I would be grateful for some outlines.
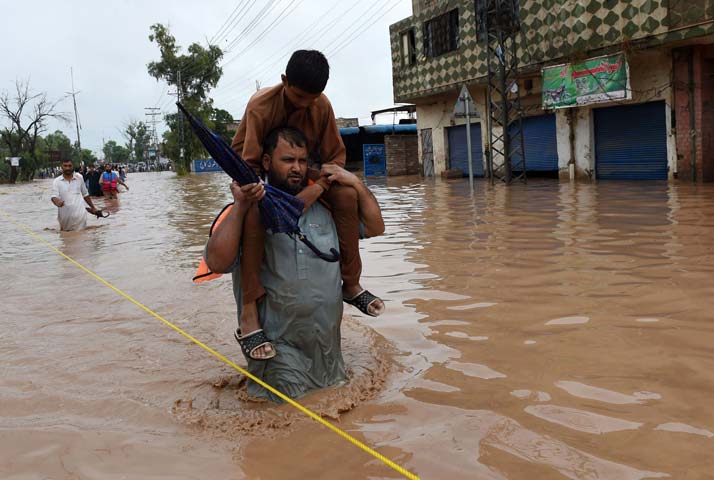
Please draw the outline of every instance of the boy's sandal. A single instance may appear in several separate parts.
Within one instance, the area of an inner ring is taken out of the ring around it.
[[[361,312],[367,315],[371,316],[376,317],[382,314],[384,310],[384,308],[376,313],[370,313],[369,307],[376,301],[380,300],[379,298],[372,294],[367,290],[363,290],[353,297],[348,299],[348,298],[343,297],[343,301],[358,308]]]
[[[270,340],[264,333],[263,329],[259,329],[246,335],[241,335],[240,328],[234,332],[234,337],[239,344],[245,356],[256,361],[262,361],[272,359],[276,354],[275,348]],[[267,356],[263,357],[254,356],[254,352],[259,348],[266,345],[270,345],[272,347],[272,351]]]

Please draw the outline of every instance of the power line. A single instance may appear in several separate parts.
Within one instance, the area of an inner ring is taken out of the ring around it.
[[[223,63],[223,68],[241,56],[266,36],[272,29],[277,27],[288,15],[292,13],[299,4],[294,7],[289,13],[288,10],[294,5],[297,0],[291,0],[288,4],[268,26],[259,34],[256,37],[250,44],[245,47],[230,59]]]
[[[231,13],[226,19],[217,32],[213,35],[209,41],[210,44],[215,44],[214,40],[217,41],[219,37],[229,23],[233,18],[236,13],[242,5],[244,6],[247,0],[240,0],[234,9]]]
[[[334,57],[334,56],[348,45],[365,33],[371,27],[399,4],[395,2],[393,5],[385,10],[375,12],[375,13],[361,24],[345,39],[340,43],[329,50],[328,51],[327,55]]]
[[[254,29],[256,28],[272,9],[275,4],[277,0],[269,0],[258,13],[248,24],[226,47],[225,51],[230,51],[244,38]]]
[[[326,33],[331,30],[341,22],[337,21],[326,22],[326,26],[309,35],[310,28],[306,29],[295,38],[303,38],[309,42],[318,39],[324,38]],[[270,64],[263,68],[252,76],[259,78],[270,70],[282,60],[289,56],[293,51],[289,51]],[[219,92],[238,84],[247,79],[247,77],[242,77],[227,85],[219,87]],[[340,20],[346,18],[347,14],[360,4],[356,1],[344,12],[338,16]],[[370,9],[383,0],[377,0],[366,8],[364,12],[358,16],[358,20],[363,17]],[[232,93],[229,100],[245,94],[250,89],[243,89],[236,93]],[[334,7],[320,18],[324,18],[324,16],[334,10]],[[307,37],[303,34],[308,33]],[[313,25],[318,22],[314,22]]]
[[[252,77],[259,78],[271,70],[282,61],[292,54],[292,49],[280,56],[276,56],[286,48],[309,39],[321,38],[334,27],[339,24],[339,20],[326,22],[326,26],[313,32],[313,27],[329,14],[335,10],[336,5],[332,5],[334,6],[326,12],[289,42],[269,56],[275,60],[269,63],[253,74]],[[250,78],[246,76],[240,77],[236,80],[228,84],[218,87],[218,91],[233,87],[244,80],[248,80]],[[360,4],[356,1],[344,12],[336,16],[340,19],[345,18],[347,14]]]
[[[237,14],[229,27],[224,31],[222,35],[215,40],[215,45],[225,40],[237,27],[244,18],[246,13],[250,11],[254,4],[255,4],[256,0],[251,0],[249,4],[248,2],[241,11]]]

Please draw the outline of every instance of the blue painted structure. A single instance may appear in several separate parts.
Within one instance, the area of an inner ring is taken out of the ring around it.
[[[666,180],[668,175],[665,101],[600,108],[594,110],[595,145],[596,174],[598,179],[629,180]]]
[[[363,144],[364,176],[386,176],[386,149],[384,144]]]
[[[468,176],[469,171],[468,164],[468,156],[466,132],[466,125],[461,125],[448,128],[449,156],[449,168],[461,170],[464,176]],[[480,177],[484,176],[483,155],[481,132],[481,125],[472,123],[471,126],[471,145],[473,168],[474,176]]]
[[[543,115],[523,118],[522,122],[524,146],[526,157],[526,171],[558,171],[558,160],[555,114],[547,114]],[[513,164],[520,164],[520,158],[511,159]],[[514,130],[514,125],[511,125],[510,131]],[[513,156],[520,157],[520,153]]]
[[[193,160],[193,172],[198,173],[211,172],[215,172],[222,171],[221,167],[211,158],[206,159],[201,159]]]

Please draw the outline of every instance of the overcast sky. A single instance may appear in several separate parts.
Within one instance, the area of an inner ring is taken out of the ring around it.
[[[150,26],[155,23],[167,24],[182,49],[195,42],[205,45],[211,39],[224,49],[232,43],[223,60],[224,72],[218,87],[210,93],[217,106],[240,118],[257,79],[263,86],[277,85],[291,51],[308,48],[319,49],[325,53],[331,65],[331,73],[326,92],[338,117],[360,117],[360,124],[370,124],[369,111],[393,106],[389,25],[411,15],[411,0],[213,0],[206,2],[181,0],[165,1],[118,0],[112,2],[81,0],[55,1],[1,1],[3,20],[0,30],[0,91],[14,92],[15,79],[29,79],[33,92],[47,92],[49,99],[58,99],[71,90],[70,67],[74,68],[74,80],[80,119],[82,146],[99,154],[103,139],[125,142],[120,132],[128,121],[145,119],[145,107],[161,107],[164,112],[174,108],[170,88],[148,76],[146,64],[159,58],[159,49],[148,38]],[[75,142],[76,138],[74,124],[50,123],[48,132],[61,129]],[[61,102],[61,110],[72,113],[72,104],[71,99]],[[233,12],[237,21],[220,30]],[[377,123],[391,123],[392,117],[382,116]]]

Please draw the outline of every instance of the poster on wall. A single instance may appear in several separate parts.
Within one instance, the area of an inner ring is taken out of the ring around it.
[[[363,144],[364,176],[386,176],[386,150],[384,144]]]
[[[544,109],[563,108],[631,99],[629,68],[623,52],[585,60],[581,63],[565,64],[542,68],[543,84],[543,96],[542,105]]]

